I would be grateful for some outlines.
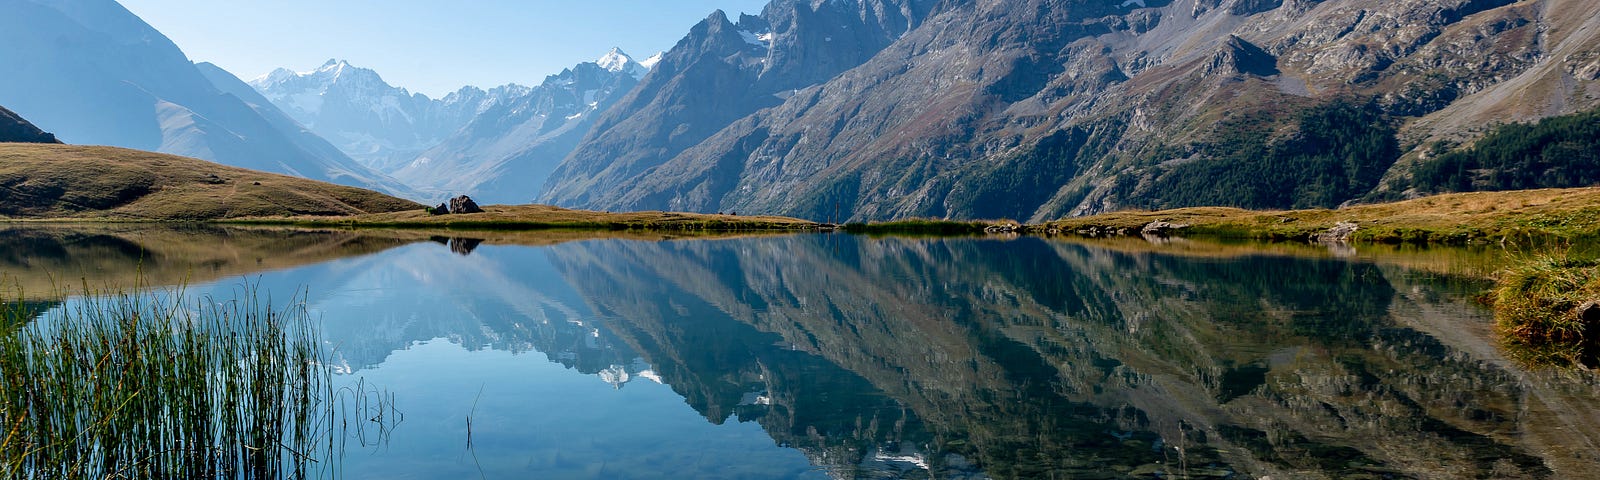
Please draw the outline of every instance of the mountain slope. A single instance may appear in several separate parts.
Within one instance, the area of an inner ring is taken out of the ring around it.
[[[720,9],[691,29],[688,35],[669,51],[635,89],[603,115],[569,158],[552,175],[540,200],[566,205],[602,205],[624,209],[665,202],[622,202],[617,200],[634,182],[665,161],[701,142],[732,122],[764,108],[780,104],[796,90],[828,78],[867,59],[921,22],[933,0],[865,0],[858,2],[777,2],[768,6],[760,16],[743,16],[734,24]]]
[[[29,143],[60,143],[53,134],[45,132],[8,109],[0,105],[0,143],[6,142]]]
[[[235,96],[222,93],[171,41],[111,0],[0,0],[0,41],[8,47],[0,51],[0,63],[9,66],[5,75],[0,75],[0,102],[26,117],[50,127],[65,141],[81,144],[103,144],[191,156],[236,166],[406,194],[403,186],[357,164],[336,150],[316,148],[321,140],[298,128],[289,129],[266,118],[274,109],[269,105],[249,105]]]
[[[346,215],[389,212],[424,208],[420,204],[357,188],[215,164],[192,158],[112,147],[35,144],[0,144],[0,216],[31,218],[55,218],[68,217],[161,220],[206,220],[243,217],[295,215]]]
[[[616,48],[596,61],[583,63],[546,78],[542,84],[529,90],[522,96],[505,100],[484,111],[463,128],[394,172],[396,178],[438,197],[467,193],[486,203],[520,204],[532,201],[549,175],[591,129],[599,116],[634,87],[650,69]]]
[[[249,82],[251,86],[301,124],[334,143],[339,149],[363,164],[387,173],[404,165],[419,152],[434,145],[460,128],[484,110],[510,99],[527,94],[528,88],[513,84],[497,87],[487,91],[469,85],[438,100],[389,85],[373,70],[353,66],[343,60],[330,60],[319,68],[304,73],[281,68]]]
[[[918,216],[1039,220],[1131,207],[1165,208],[1204,203],[1260,208],[1329,207],[1363,197],[1391,178],[1404,177],[1425,142],[1475,137],[1482,122],[1532,119],[1584,109],[1600,97],[1600,4],[1578,0],[1199,0],[1089,1],[1004,0],[988,2],[946,2],[861,64],[837,70],[819,60],[794,62],[791,68],[814,73],[783,98],[745,106],[742,115],[682,117],[678,109],[616,108],[612,113],[633,130],[678,128],[655,136],[597,129],[551,179],[548,200],[583,208],[761,212],[822,219],[880,219]],[[626,104],[690,105],[714,93],[727,98],[759,98],[772,93],[742,74],[706,79],[672,65],[673,59],[744,59],[720,54],[723,43],[696,40],[729,27],[713,18],[691,32]],[[772,43],[825,28],[801,22],[796,30],[773,32]],[[728,71],[754,70],[748,63],[721,61]],[[875,30],[851,23],[848,31],[869,37]],[[844,58],[825,47],[816,57]]]

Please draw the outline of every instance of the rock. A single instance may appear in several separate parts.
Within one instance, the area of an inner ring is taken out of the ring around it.
[[[1316,240],[1320,243],[1329,244],[1337,244],[1348,243],[1353,233],[1359,229],[1358,223],[1350,222],[1340,222],[1327,231],[1316,236]]]
[[[437,206],[429,209],[428,212],[433,215],[442,215],[449,214],[450,210],[448,204],[442,203]]]
[[[484,240],[480,239],[466,238],[451,238],[448,243],[450,250],[454,253],[464,256],[470,255]]]
[[[1159,220],[1145,225],[1141,230],[1141,235],[1152,236],[1167,236],[1171,234],[1175,231],[1190,227],[1186,224],[1177,224]]]
[[[451,199],[449,203],[449,213],[456,214],[461,214],[482,213],[483,211],[470,197],[463,195]]]
[[[1586,328],[1590,326],[1600,326],[1600,300],[1592,300],[1578,307],[1576,311],[1578,316],[1582,323]]]
[[[996,225],[991,225],[984,228],[985,232],[991,234],[1014,233],[1018,231],[1021,225],[1013,224],[998,224]]]

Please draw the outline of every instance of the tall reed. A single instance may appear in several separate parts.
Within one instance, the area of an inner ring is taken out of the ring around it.
[[[333,476],[339,449],[334,425],[344,423],[333,386],[332,370],[324,363],[319,337],[298,294],[286,309],[275,310],[247,285],[234,301],[186,297],[183,292],[89,292],[49,315],[30,320],[33,315],[16,306],[0,309],[0,477],[18,479],[198,478],[269,479]]]

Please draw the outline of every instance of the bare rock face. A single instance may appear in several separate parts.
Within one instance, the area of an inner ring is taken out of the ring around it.
[[[451,199],[449,203],[449,212],[453,214],[461,214],[482,213],[483,211],[476,202],[466,195],[462,195]]]

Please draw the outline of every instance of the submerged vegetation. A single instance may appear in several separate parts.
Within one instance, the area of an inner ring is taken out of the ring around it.
[[[291,301],[291,308],[276,310],[247,291],[238,300],[190,299],[180,294],[135,293],[91,294],[45,317],[21,304],[3,306],[0,323],[0,477],[28,479],[187,478],[271,479],[327,476],[336,472],[333,461],[344,443],[337,434],[352,426],[340,417],[351,407],[341,402],[332,382],[332,372],[323,362],[318,335],[307,320],[303,304]],[[368,412],[358,403],[356,415],[384,424],[396,419],[388,403]]]
[[[1548,364],[1578,364],[1593,368],[1600,365],[1596,358],[1600,356],[1600,259],[1563,255],[1542,255],[1503,270],[1491,298],[1495,312],[1497,327],[1511,346],[1512,353],[1531,363]]]

